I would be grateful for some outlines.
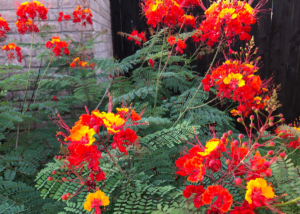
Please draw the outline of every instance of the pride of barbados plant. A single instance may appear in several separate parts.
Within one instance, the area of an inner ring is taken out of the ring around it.
[[[90,115],[87,110],[87,114],[81,115],[80,120],[76,122],[74,127],[69,128],[59,115],[53,119],[59,126],[66,130],[67,133],[61,132],[57,132],[58,140],[64,145],[66,145],[66,150],[62,151],[63,155],[56,156],[57,159],[64,162],[63,168],[66,168],[65,172],[61,173],[69,177],[74,174],[75,178],[69,180],[64,177],[60,180],[53,180],[53,176],[48,178],[49,181],[62,182],[68,181],[80,184],[82,186],[73,194],[69,193],[62,195],[62,199],[66,200],[77,195],[86,188],[89,191],[93,191],[96,193],[89,193],[84,204],[84,208],[89,211],[93,208],[95,208],[95,213],[100,214],[101,212],[99,206],[107,206],[109,203],[109,199],[99,189],[96,184],[96,182],[105,180],[106,175],[101,169],[99,165],[99,161],[103,155],[108,155],[109,157],[123,174],[123,171],[119,166],[111,152],[111,150],[118,148],[120,152],[128,155],[128,150],[130,147],[138,145],[138,139],[135,131],[134,131],[128,127],[142,125],[142,123],[137,122],[142,118],[133,109],[125,107],[117,108],[117,114],[113,113],[112,110],[114,102],[114,98],[109,96],[108,112],[100,112],[97,110],[92,111]],[[113,136],[112,143],[109,136]],[[57,172],[53,170],[52,174],[56,174]],[[97,135],[98,140],[93,136]],[[61,135],[63,139],[59,139]]]

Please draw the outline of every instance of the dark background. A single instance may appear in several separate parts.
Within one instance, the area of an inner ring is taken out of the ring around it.
[[[260,9],[264,11],[258,14],[260,18],[258,23],[252,27],[251,35],[254,35],[256,47],[259,47],[258,55],[262,57],[262,63],[261,68],[258,72],[262,80],[268,78],[273,77],[273,83],[282,85],[279,94],[279,99],[283,107],[279,108],[279,112],[283,113],[285,118],[288,123],[293,122],[300,114],[300,22],[300,0],[270,0]],[[139,46],[116,34],[120,31],[131,34],[134,29],[144,32],[147,28],[145,18],[141,15],[140,0],[111,0],[112,27],[114,51],[115,58],[122,59],[135,53]],[[208,55],[196,61],[197,67],[196,71],[202,74],[206,71],[213,56]],[[187,54],[192,53],[195,48],[191,42],[188,46]],[[200,17],[204,11],[200,8],[194,11],[195,15]],[[254,0],[251,7],[255,7],[258,4],[259,0]],[[238,47],[245,44],[239,41],[236,45]],[[223,60],[221,54],[218,60]],[[272,11],[268,10],[272,7]]]

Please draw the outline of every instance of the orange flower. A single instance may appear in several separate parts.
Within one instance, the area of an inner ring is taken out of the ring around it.
[[[88,23],[92,25],[93,24],[92,19],[91,19],[93,15],[92,16],[91,9],[88,8],[84,9],[80,6],[78,6],[73,13],[73,18],[74,16],[73,23],[81,23],[82,26],[86,26],[87,22]]]
[[[228,190],[228,189],[221,187],[223,186],[218,185],[216,186],[209,186],[202,196],[202,202],[207,205],[211,204],[215,196],[216,197],[217,197],[216,201],[210,206],[212,207],[216,207],[225,213],[226,212],[229,210],[233,202],[233,199]]]
[[[82,125],[78,120],[78,122],[74,124],[76,125],[71,129],[70,133],[71,133],[69,137],[65,140],[76,141],[80,141],[85,137],[89,138],[88,139],[88,141],[86,145],[92,145],[93,143],[96,139],[93,137],[96,133],[92,128],[91,130],[88,126]]]
[[[138,121],[142,119],[134,110],[131,110],[131,118],[133,122]]]

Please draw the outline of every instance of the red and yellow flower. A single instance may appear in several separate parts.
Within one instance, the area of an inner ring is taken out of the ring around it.
[[[3,18],[2,18],[0,14],[0,38],[2,37],[6,37],[5,32],[6,34],[9,30],[10,31],[9,25],[8,25],[7,21]]]
[[[17,19],[16,25],[20,34],[24,34],[29,31],[30,32],[39,32],[39,28],[37,26],[37,21],[41,20],[45,20],[47,19],[48,9],[42,4],[38,1],[35,1],[31,2],[25,2],[21,4],[20,5],[17,9],[17,13],[16,13],[20,18]]]
[[[178,23],[178,19],[179,19],[184,16],[185,12],[182,7],[178,4],[178,1],[174,0],[145,0],[143,11],[147,20],[147,24],[154,28],[159,24],[164,24],[168,26],[175,25]]]
[[[225,37],[229,40],[233,40],[235,36],[239,36],[240,40],[249,40],[252,38],[249,34],[252,25],[256,23],[258,10],[253,8],[245,1],[218,0],[218,1],[212,3],[212,4],[205,12],[205,20],[203,20],[199,28],[202,32],[202,34],[192,36],[195,42],[200,41],[206,41],[208,46],[212,46],[219,41],[224,31]]]
[[[135,44],[140,45],[141,45],[142,40],[144,42],[148,41],[147,40],[144,32],[139,33],[137,32],[139,31],[135,30],[126,38],[130,41],[134,40],[135,42]]]
[[[245,197],[245,199],[250,205],[254,205],[256,207],[265,206],[268,202],[269,201],[275,197],[274,191],[272,187],[267,184],[267,181],[262,178],[257,178],[254,180],[250,180],[247,184],[247,189]]]
[[[48,41],[45,46],[49,49],[50,49],[54,48],[53,49],[52,51],[55,56],[62,56],[62,51],[65,55],[69,55],[69,50],[68,48],[69,44],[64,41],[62,41],[61,42],[60,37],[56,36],[53,36],[51,41]]]
[[[101,214],[100,206],[108,206],[110,202],[109,199],[109,197],[105,196],[105,193],[100,190],[99,190],[94,193],[89,193],[86,198],[86,200],[84,203],[84,209],[90,212],[94,207],[95,211],[95,214]]]
[[[73,23],[81,23],[82,26],[86,26],[87,22],[88,23],[91,25],[93,24],[92,20],[93,14],[92,16],[91,9],[89,8],[83,8],[82,6],[78,6],[73,13]]]
[[[11,59],[15,59],[14,52],[10,52],[12,51],[15,51],[17,56],[17,60],[20,62],[22,62],[23,57],[21,53],[21,48],[14,43],[9,43],[9,44],[2,47],[2,50],[8,52],[8,57],[9,61]]]

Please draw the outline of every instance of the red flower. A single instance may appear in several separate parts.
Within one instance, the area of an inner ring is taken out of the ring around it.
[[[225,32],[225,37],[229,40],[233,40],[235,36],[239,36],[241,40],[250,40],[251,38],[248,32],[251,30],[251,25],[255,24],[257,18],[258,8],[253,9],[248,3],[240,1],[233,1],[229,2],[225,1],[216,1],[208,8],[205,12],[205,20],[203,20],[199,28],[199,31],[202,31],[202,34],[198,34],[193,36],[193,41],[197,42],[202,41],[207,41],[207,46],[212,46],[219,41],[221,35]]]
[[[46,20],[47,18],[48,9],[42,4],[37,1],[32,1],[34,2],[26,2],[21,4],[18,8],[16,13],[20,18],[17,19],[16,25],[20,34],[25,34],[27,31],[32,32],[39,32],[39,29],[36,22],[38,20]]]
[[[139,31],[135,30],[130,34],[131,35],[126,38],[130,41],[134,40],[135,42],[135,44],[141,45],[142,40],[144,42],[148,41],[147,40],[144,33],[144,32],[139,33],[137,32]]]
[[[51,51],[53,52],[55,56],[61,56],[62,50],[65,55],[69,55],[68,43],[64,42],[66,41],[62,41],[61,42],[60,37],[52,37],[52,41],[48,41],[45,46],[49,49],[52,49],[53,47],[55,48]]]
[[[8,24],[6,20],[1,17],[1,14],[0,17],[0,38],[2,37],[6,37],[5,32],[6,34],[9,30],[10,31],[9,25]]]
[[[131,129],[127,129],[124,131],[125,130],[120,130],[113,138],[112,148],[114,149],[118,146],[119,151],[124,153],[127,155],[128,155],[127,148],[126,150],[125,146],[128,147],[129,145],[133,145],[137,139],[137,137],[136,132]]]
[[[183,9],[176,1],[172,0],[156,1],[158,0],[146,0],[144,4],[143,5],[143,11],[147,20],[147,24],[154,28],[159,24],[164,24],[168,26],[175,25],[178,23],[178,19],[182,17],[184,15],[184,11]]]
[[[82,26],[86,26],[86,24],[87,22],[92,25],[93,23],[91,19],[93,15],[92,16],[91,9],[89,8],[84,9],[80,6],[78,6],[73,13],[73,18],[74,16],[73,23],[81,23]],[[69,18],[68,16],[67,18]]]
[[[155,61],[152,59],[150,59],[149,62],[150,65],[153,69]]]
[[[198,146],[194,146],[189,152],[189,153],[180,158],[175,162],[176,166],[179,170],[174,173],[177,174],[181,176],[188,176],[188,181],[195,182],[202,181],[204,178],[205,173],[206,175],[206,170],[204,165],[203,162],[203,157],[198,155],[198,152],[202,152],[203,150]]]
[[[176,44],[176,37],[170,36],[167,40],[167,41],[171,46]]]
[[[17,56],[17,60],[20,62],[22,62],[23,57],[21,53],[21,48],[15,45],[15,43],[9,43],[9,44],[2,47],[3,52],[4,50],[8,52],[11,51],[15,51]],[[14,53],[12,52],[10,53],[8,53],[8,59],[14,59],[15,57],[14,58]]]
[[[185,26],[183,25],[187,26],[191,26],[192,28],[196,28],[196,21],[194,16],[189,15],[186,15],[182,16],[182,17],[178,19],[178,21],[181,27]]]
[[[211,207],[215,207],[219,209],[221,209],[222,212],[226,212],[230,209],[232,202],[233,204],[233,199],[231,195],[229,194],[228,189],[221,187],[223,186],[218,185],[216,186],[209,186],[202,196],[202,202],[207,205],[212,203],[214,197],[217,197],[216,201],[211,205]]]
[[[57,102],[58,101],[60,100],[55,96],[53,96],[53,101]]]
[[[66,20],[72,19],[71,18],[71,16],[69,15],[65,15],[62,17]]]
[[[184,41],[180,39],[178,39],[177,43],[176,50],[178,53],[183,54],[183,50],[186,49],[186,45]]]
[[[202,185],[197,186],[193,185],[188,185],[184,191],[183,189],[183,196],[186,198],[190,198],[192,194],[196,194],[193,197],[193,202],[195,207],[198,208],[201,206],[205,205],[204,204],[202,201],[202,195],[205,191],[205,190]]]

